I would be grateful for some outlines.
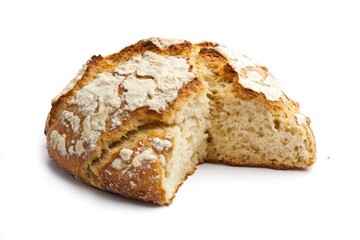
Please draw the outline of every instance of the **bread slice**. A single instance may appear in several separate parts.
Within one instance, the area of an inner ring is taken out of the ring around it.
[[[170,204],[177,190],[188,175],[194,172],[197,164],[204,162],[221,162],[232,165],[268,167],[279,169],[304,168],[313,164],[315,160],[315,140],[310,128],[310,120],[300,113],[298,104],[289,99],[282,91],[280,85],[267,69],[254,63],[245,56],[236,56],[224,47],[215,43],[205,42],[196,44],[176,39],[149,38],[141,41],[107,57],[94,56],[85,64],[80,72],[52,102],[52,108],[48,116],[45,131],[49,156],[79,180],[102,189],[118,193],[125,196],[161,204]]]

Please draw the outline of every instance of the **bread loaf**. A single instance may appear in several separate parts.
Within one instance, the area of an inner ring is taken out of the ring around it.
[[[196,165],[205,162],[211,162],[242,166],[268,167],[278,169],[306,168],[314,163],[316,150],[314,137],[310,128],[310,119],[300,113],[299,104],[293,101],[285,95],[279,83],[266,67],[260,66],[245,56],[233,54],[225,47],[216,43],[206,42],[195,44],[186,41],[175,39],[149,38],[125,48],[119,52],[105,57],[93,56],[68,85],[52,102],[52,107],[46,122],[45,132],[47,139],[47,147],[50,158],[78,179],[90,185],[129,197],[161,204],[171,204],[177,190],[188,175],[194,172]]]

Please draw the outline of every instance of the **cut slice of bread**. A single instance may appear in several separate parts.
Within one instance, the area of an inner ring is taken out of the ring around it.
[[[79,180],[102,189],[118,193],[125,196],[161,204],[170,204],[177,190],[188,175],[194,172],[197,164],[204,162],[220,162],[232,165],[266,167],[278,169],[306,168],[314,163],[316,151],[314,137],[310,128],[310,120],[300,113],[298,104],[287,97],[283,92],[279,84],[266,67],[259,66],[243,55],[236,56],[224,47],[215,43],[207,42],[196,44],[176,39],[150,38],[139,42],[107,57],[93,56],[83,67],[79,73],[52,103],[52,108],[48,116],[45,131],[49,156]]]

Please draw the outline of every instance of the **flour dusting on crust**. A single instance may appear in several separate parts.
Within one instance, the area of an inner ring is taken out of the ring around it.
[[[159,113],[165,111],[168,107],[178,96],[178,92],[183,86],[191,81],[195,78],[195,75],[189,71],[190,66],[184,58],[176,56],[165,57],[149,51],[148,51],[141,55],[135,56],[125,63],[116,68],[115,71],[123,80],[119,86],[125,90],[121,97],[125,104],[123,108],[119,109],[113,116],[111,128],[114,128],[121,124],[121,119],[117,118],[116,117],[130,112],[142,107],[146,107]]]
[[[279,82],[265,67],[260,66],[244,55],[236,55],[227,48],[221,45],[214,48],[227,59],[229,64],[238,74],[238,81],[240,85],[255,92],[264,94],[267,100],[272,101],[277,101],[284,97],[283,91]]]
[[[133,155],[133,150],[125,148],[123,148],[119,153],[119,155],[121,158],[122,159],[125,161],[126,161],[130,160],[132,153]]]
[[[146,160],[152,161],[157,159],[157,157],[156,156],[152,154],[152,150],[149,148],[148,148],[141,153],[137,155],[133,158],[132,164],[134,167],[138,167],[141,166],[142,162]]]
[[[69,101],[69,105],[75,107],[84,118],[82,124],[79,117],[68,111],[64,110],[61,116],[62,123],[67,127],[71,126],[72,131],[80,136],[77,140],[68,146],[70,155],[82,156],[85,152],[90,152],[95,149],[96,143],[102,132],[106,131],[107,126],[112,130],[121,125],[122,119],[127,117],[132,112],[139,108],[146,107],[158,113],[163,113],[177,97],[180,89],[186,84],[195,79],[195,75],[191,72],[189,72],[190,66],[185,59],[179,56],[164,56],[148,51],[143,54],[132,57],[128,61],[117,67],[113,73],[105,72],[98,74],[92,81],[77,92],[74,98]]]
[[[71,112],[64,110],[60,118],[62,123],[66,126],[69,127],[69,123],[70,125],[72,130],[76,135],[79,131],[79,128],[80,118],[75,115]]]
[[[184,40],[173,38],[159,38],[153,37],[151,38],[145,39],[146,42],[146,40],[150,41],[159,48],[162,49],[167,48],[172,45],[175,45],[180,44],[185,42]]]
[[[154,147],[157,151],[162,152],[160,151],[168,150],[171,146],[172,148],[172,143],[168,140],[165,139],[165,140],[155,137],[157,138],[151,138],[149,139],[151,143],[152,147]]]
[[[50,147],[52,147],[52,149],[57,149],[63,157],[68,155],[66,148],[66,135],[64,134],[62,135],[58,133],[59,132],[55,130],[51,132],[50,139]]]

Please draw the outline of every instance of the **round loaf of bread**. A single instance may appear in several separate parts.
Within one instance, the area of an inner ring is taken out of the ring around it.
[[[314,163],[316,150],[314,137],[310,128],[310,119],[300,113],[299,104],[293,101],[285,95],[279,83],[266,68],[255,63],[244,55],[235,55],[225,47],[211,42],[193,44],[187,41],[175,39],[149,38],[125,48],[119,52],[105,57],[93,56],[82,68],[76,76],[68,85],[52,102],[52,108],[48,116],[45,129],[49,157],[78,179],[93,186],[129,197],[161,204],[170,204],[177,190],[188,175],[194,172],[197,164],[205,162],[223,163],[232,165],[266,167],[281,169],[306,168]]]

